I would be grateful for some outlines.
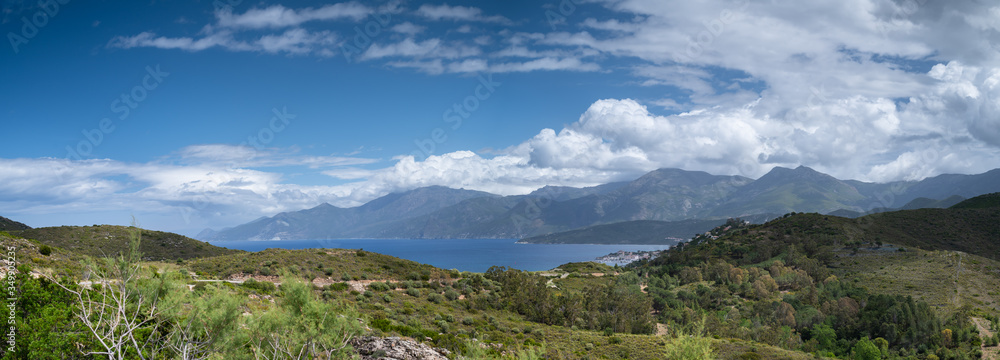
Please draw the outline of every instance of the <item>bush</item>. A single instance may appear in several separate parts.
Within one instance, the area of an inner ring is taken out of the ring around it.
[[[39,249],[39,252],[41,255],[48,256],[52,253],[52,248],[47,245],[41,245]]]
[[[458,299],[459,297],[459,293],[453,290],[447,290],[444,294],[444,295],[448,300],[453,301]]]
[[[383,292],[391,290],[391,286],[386,283],[382,282],[374,282],[370,284],[369,283],[368,287],[370,290],[379,292]]]
[[[406,294],[413,297],[419,297],[421,294],[420,290],[415,288],[410,288],[406,290]]]
[[[242,287],[249,289],[262,294],[271,294],[276,291],[276,287],[272,282],[267,282],[257,281],[251,278],[252,279],[248,279],[241,284]]]
[[[327,289],[335,291],[343,291],[347,290],[350,286],[346,283],[333,283],[328,285],[327,284],[326,289]]]
[[[428,296],[428,300],[433,303],[437,304],[441,303],[445,301],[445,297],[440,294],[436,293],[432,293]]]
[[[710,360],[715,358],[711,345],[711,341],[704,337],[704,329],[705,319],[702,319],[700,323],[695,323],[693,334],[688,334],[683,331],[677,331],[677,339],[673,339],[666,344],[665,349],[664,358],[671,359],[698,360]]]

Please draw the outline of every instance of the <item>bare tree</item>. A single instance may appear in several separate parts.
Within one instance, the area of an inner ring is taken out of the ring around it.
[[[75,296],[77,300],[75,315],[93,336],[100,348],[93,350],[81,350],[86,355],[106,355],[111,360],[117,360],[136,357],[143,359],[155,358],[159,348],[159,324],[157,316],[158,306],[158,294],[163,285],[162,281],[149,281],[143,284],[141,273],[141,254],[139,250],[142,232],[133,216],[132,225],[128,228],[129,242],[128,251],[111,256],[107,256],[99,260],[88,259],[84,264],[91,274],[90,281],[81,283],[82,287],[76,290],[60,285]]]

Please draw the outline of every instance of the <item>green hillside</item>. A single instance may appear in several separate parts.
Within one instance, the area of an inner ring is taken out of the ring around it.
[[[978,255],[1000,261],[1000,207],[988,208],[925,209],[882,213],[870,215],[856,219],[855,228],[863,234],[858,240],[866,242],[883,242],[932,250],[960,251]]]
[[[990,193],[960,202],[951,207],[955,209],[972,209],[995,208],[1000,207],[1000,193]]]
[[[0,231],[13,231],[30,229],[32,228],[24,224],[4,217],[0,217]]]
[[[105,225],[93,226],[64,226],[39,228],[9,232],[13,235],[36,240],[42,244],[63,249],[78,255],[84,255],[97,257],[104,256],[112,256],[128,249],[128,228],[123,226]],[[172,260],[214,256],[238,253],[243,251],[223,248],[177,234],[143,229],[142,234],[141,251],[145,260]]]
[[[855,219],[816,214],[790,214],[765,224],[734,230],[718,238],[700,237],[665,252],[658,258],[635,265],[634,270],[648,277],[648,290],[659,322],[689,327],[704,321],[711,334],[746,339],[827,356],[849,358],[873,339],[883,344],[883,358],[978,358],[981,352],[979,332],[971,321],[973,317],[993,318],[1000,309],[1000,264],[997,259],[997,213],[995,209],[925,209],[877,214]]]

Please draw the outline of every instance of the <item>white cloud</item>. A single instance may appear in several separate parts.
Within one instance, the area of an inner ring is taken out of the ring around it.
[[[280,5],[271,6],[263,9],[253,8],[242,14],[234,14],[229,10],[220,10],[215,13],[216,23],[205,26],[199,37],[174,37],[158,36],[151,32],[142,32],[133,36],[116,36],[109,41],[107,47],[128,49],[138,47],[151,47],[165,49],[177,49],[189,51],[200,51],[216,47],[232,51],[252,51],[301,55],[315,54],[325,57],[336,55],[337,35],[330,31],[309,31],[297,26],[310,21],[349,19],[358,22],[376,11],[357,2],[346,2],[326,6],[319,8],[290,9]],[[256,31],[246,35],[247,30],[273,31],[291,27],[285,31],[260,34]]]
[[[389,29],[393,31],[400,33],[406,34],[412,36],[420,33],[426,30],[425,26],[416,25],[408,21],[395,25]]]
[[[257,43],[262,50],[269,53],[275,53],[286,52],[292,54],[306,54],[314,51],[316,45],[327,46],[333,45],[336,41],[334,36],[330,32],[310,33],[303,29],[291,29],[279,35],[267,35],[260,38]]]
[[[481,55],[481,51],[478,48],[460,45],[451,46],[446,44],[440,39],[435,38],[417,42],[410,37],[399,42],[384,45],[380,44],[373,44],[367,49],[363,55],[363,59],[376,59],[390,57],[400,57],[423,58],[427,57],[451,59]]]
[[[327,202],[342,206],[355,206],[372,198],[360,196],[354,189],[359,186],[349,184],[322,186],[290,184],[282,173],[255,169],[298,167],[323,171],[332,171],[357,165],[374,163],[374,159],[298,155],[294,151],[219,144],[188,146],[172,156],[150,163],[131,163],[112,160],[20,159],[0,159],[0,209],[5,215],[26,217],[41,216],[57,222],[62,216],[73,217],[110,213],[125,219],[132,212],[153,228],[182,230],[192,234],[207,227],[222,224],[238,224],[265,215],[311,207]],[[91,219],[87,223],[113,221],[99,217]]]
[[[633,23],[623,22],[613,19],[603,21],[599,21],[593,18],[587,18],[581,25],[584,27],[602,30],[614,31],[631,32],[637,31],[640,25]]]
[[[247,168],[297,166],[307,166],[311,168],[368,164],[375,163],[378,159],[336,156],[312,156],[300,155],[298,149],[284,149],[224,144],[202,144],[198,145],[191,145],[181,149],[174,155],[182,162],[186,164],[209,164],[213,166],[219,166]],[[164,160],[171,160],[170,156]]]
[[[557,58],[548,57],[544,58],[523,62],[510,62],[497,64],[490,67],[490,71],[499,73],[504,72],[528,72],[541,70],[554,71],[571,71],[590,72],[600,70],[600,66],[594,63],[588,63],[576,58]]]
[[[320,8],[288,9],[281,5],[274,5],[263,9],[253,8],[242,14],[234,14],[229,11],[221,10],[216,12],[217,22],[220,27],[257,29],[264,28],[277,28],[297,26],[308,21],[348,19],[355,21],[359,21],[373,13],[374,9],[353,1],[324,6]]]
[[[502,16],[483,16],[481,9],[473,7],[457,6],[450,6],[446,4],[438,5],[423,4],[417,9],[416,14],[424,17],[430,20],[437,21],[445,20],[462,21],[488,22],[506,24],[510,23],[510,20]]]
[[[162,37],[150,32],[144,32],[130,37],[120,36],[116,37],[109,41],[108,46],[127,49],[137,47],[152,47],[164,49],[177,49],[191,51],[199,51],[214,47],[222,47],[231,50],[244,51],[253,49],[252,45],[247,43],[235,40],[230,32],[220,32],[198,39],[188,37],[174,38]]]
[[[152,47],[164,49],[177,49],[191,51],[199,51],[215,47],[220,47],[232,51],[259,51],[271,53],[282,53],[302,55],[313,53],[321,54],[336,43],[335,35],[327,31],[311,33],[303,29],[291,29],[279,34],[264,35],[254,40],[246,41],[236,40],[231,32],[223,32],[215,33],[199,39],[186,37],[178,38],[159,37],[147,31],[131,37],[116,37],[109,42],[108,46],[127,49],[137,47]]]
[[[456,73],[479,73],[483,72],[498,73],[506,73],[527,72],[543,70],[548,71],[565,71],[592,72],[601,70],[599,65],[582,61],[575,58],[547,58],[549,57],[521,62],[513,62],[491,63],[485,59],[474,58],[446,63],[439,59],[428,61],[402,61],[390,62],[388,66],[403,68],[412,68],[429,74]]]
[[[445,73],[445,67],[441,59],[433,59],[435,60],[422,61],[418,60],[414,61],[395,61],[387,63],[388,66],[398,68],[404,68],[415,69],[422,72],[434,75]]]

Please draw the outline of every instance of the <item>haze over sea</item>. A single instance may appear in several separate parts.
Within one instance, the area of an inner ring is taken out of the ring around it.
[[[670,245],[603,245],[581,244],[516,244],[517,239],[339,239],[335,240],[283,240],[261,241],[215,241],[210,243],[218,246],[249,251],[258,251],[270,248],[299,249],[314,248],[330,248],[361,249],[398,257],[447,269],[457,269],[463,271],[484,272],[491,266],[505,266],[528,271],[548,270],[569,262],[591,261],[597,257],[621,250],[630,251],[646,251],[667,249]]]

